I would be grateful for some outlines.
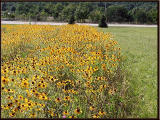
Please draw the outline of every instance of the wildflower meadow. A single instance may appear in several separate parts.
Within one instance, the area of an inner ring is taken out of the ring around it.
[[[121,47],[112,34],[112,33],[106,33],[98,31],[96,28],[88,26],[76,24],[72,25],[52,26],[48,25],[2,25],[1,40],[1,108],[1,117],[4,118],[123,118],[129,116],[131,112],[132,105],[128,101],[132,98],[128,94],[128,83],[125,78],[123,57],[121,54]]]

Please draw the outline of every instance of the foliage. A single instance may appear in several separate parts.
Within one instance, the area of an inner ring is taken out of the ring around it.
[[[62,11],[64,6],[60,3],[59,3],[55,5],[53,13],[53,17],[56,19],[61,18],[59,17],[61,12]]]
[[[75,20],[73,15],[71,15],[69,20],[68,23],[69,24],[74,24]]]
[[[140,9],[138,9],[136,13],[134,18],[137,23],[142,23],[140,24],[145,23],[147,22],[147,16],[144,10]]]
[[[157,22],[157,2],[31,2],[2,2],[2,18],[8,18],[10,17],[6,14],[3,13],[10,13],[14,15],[16,20],[30,20],[29,15],[33,16],[32,20],[36,21],[40,21],[47,20],[48,17],[53,17],[54,19],[52,20],[57,21],[68,21],[69,18],[71,14],[74,14],[77,22],[86,22],[86,21],[90,22],[99,23],[98,22],[100,18],[103,14],[107,15],[107,21],[110,22],[118,22],[120,23],[125,22],[140,23],[142,22],[152,24],[156,24]],[[143,10],[146,14],[147,19],[142,21],[139,17],[138,20],[135,15],[138,14],[138,9],[143,9]],[[105,3],[106,4],[106,8],[107,10],[105,14]],[[24,16],[26,17],[21,17]],[[136,21],[139,20],[141,21]]]
[[[110,22],[119,22],[117,23],[126,22],[128,20],[128,16],[127,9],[122,6],[109,6],[107,9],[107,21]]]
[[[102,15],[99,22],[99,27],[105,27],[103,28],[108,27],[106,23],[106,17],[103,15]]]
[[[102,13],[98,10],[95,10],[91,12],[90,11],[89,18],[92,22],[96,22],[100,20],[101,14]]]
[[[87,4],[83,3],[80,3],[77,8],[75,12],[76,17],[77,21],[81,22],[85,22],[85,19],[89,18],[88,17],[89,12],[89,8],[88,8]]]
[[[152,23],[157,24],[157,18],[158,20],[157,16],[157,12],[156,9],[152,9],[148,11],[147,14],[147,22],[149,23],[151,23],[154,24]]]
[[[61,16],[62,14],[62,20],[65,21],[66,21],[66,18],[68,20],[72,14],[73,15],[74,15],[74,11],[77,9],[71,4],[69,5],[63,9]]]

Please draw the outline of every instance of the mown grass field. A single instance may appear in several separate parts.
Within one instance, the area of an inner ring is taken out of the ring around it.
[[[1,109],[2,118],[8,118],[12,117],[25,118],[32,117],[41,118],[121,118],[139,118],[157,117],[157,36],[157,28],[151,28],[116,27],[102,28],[95,28],[87,26],[71,25],[60,26],[28,25],[4,25],[2,28],[2,63],[1,68],[2,74],[1,89],[2,91],[1,102],[2,100]],[[112,35],[115,37],[112,39]]]
[[[97,28],[101,31],[106,32],[111,32],[120,45],[122,49],[122,53],[123,55],[126,59],[126,63],[125,65],[127,70],[129,74],[126,76],[129,83],[132,88],[132,92],[134,93],[136,99],[138,100],[136,104],[135,108],[133,112],[133,117],[151,118],[152,116],[153,118],[157,117],[157,35],[157,28],[149,28],[119,27],[110,27],[107,29],[101,28]]]

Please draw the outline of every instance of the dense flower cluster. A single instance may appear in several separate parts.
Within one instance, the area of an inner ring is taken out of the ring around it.
[[[95,28],[87,26],[73,25],[56,26],[42,25],[2,25],[2,54],[1,77],[1,115],[6,118],[10,117],[29,118],[27,117],[33,118],[35,117],[42,118],[103,118],[110,117],[111,102],[112,96],[116,96],[117,90],[115,84],[116,82],[114,78],[120,62],[120,49],[117,42],[113,40],[112,34],[99,32]]]

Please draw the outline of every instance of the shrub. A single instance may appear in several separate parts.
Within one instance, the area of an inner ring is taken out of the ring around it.
[[[75,23],[75,19],[73,15],[71,15],[69,19],[68,24],[74,24]]]
[[[99,23],[99,27],[107,28],[108,26],[106,23],[106,17],[103,15],[102,15],[100,20]]]

